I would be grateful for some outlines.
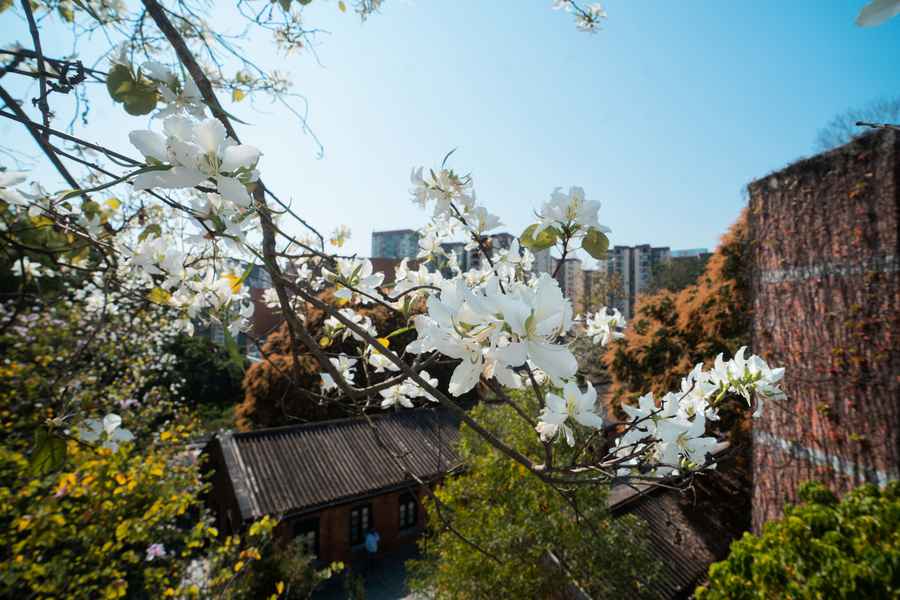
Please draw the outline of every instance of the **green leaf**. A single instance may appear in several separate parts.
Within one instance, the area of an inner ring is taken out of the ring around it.
[[[279,3],[284,11],[286,11],[286,12],[290,10],[291,0],[279,0]]]
[[[107,78],[107,90],[112,99],[117,102],[123,102],[122,94],[128,91],[134,82],[133,74],[129,68],[123,65],[115,65],[108,71]]]
[[[520,237],[520,243],[525,247],[533,251],[540,251],[552,247],[557,241],[559,233],[554,227],[545,228],[535,239],[534,234],[539,225],[537,224],[532,224],[524,230]]]
[[[154,235],[154,237],[161,237],[162,233],[161,226],[157,223],[152,223],[145,228],[138,237],[139,241],[143,241],[151,235]]]
[[[609,239],[604,233],[592,227],[582,241],[582,247],[589,255],[598,260],[606,258],[609,245]]]
[[[156,89],[146,85],[140,84],[135,89],[124,96],[124,106],[127,113],[136,116],[148,114],[156,108],[158,97]]]
[[[236,283],[236,286],[239,288],[248,278],[251,274],[253,270],[255,265],[250,264],[244,272]]]
[[[41,428],[35,431],[34,440],[34,447],[30,462],[30,469],[33,476],[42,476],[52,472],[60,468],[63,464],[65,460],[67,451],[66,441],[45,429]]]
[[[244,371],[244,358],[240,352],[236,341],[226,326],[224,328],[224,336],[225,348],[233,365],[242,372]]]

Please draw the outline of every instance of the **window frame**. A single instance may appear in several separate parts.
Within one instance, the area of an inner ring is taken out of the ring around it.
[[[369,529],[374,527],[374,516],[371,502],[353,506],[350,512],[348,524],[348,533],[351,546],[358,546],[365,543],[365,537]],[[367,524],[363,526],[362,511],[366,511],[367,517]],[[354,539],[354,520],[358,521],[356,526],[358,534]]]
[[[399,529],[403,531],[415,528],[418,524],[418,508],[419,502],[417,496],[409,492],[399,495],[398,508]],[[411,519],[409,517],[409,512],[413,513]],[[404,521],[404,514],[407,516]]]
[[[312,555],[314,559],[318,559],[320,554],[320,532],[321,528],[320,519],[318,516],[295,519],[292,524],[292,540],[296,540],[302,535],[314,534],[313,541]]]

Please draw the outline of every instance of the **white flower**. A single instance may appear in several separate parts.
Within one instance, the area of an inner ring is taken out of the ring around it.
[[[27,204],[26,198],[18,191],[12,188],[17,185],[24,182],[27,178],[27,174],[23,172],[13,171],[0,171],[0,199],[11,205],[23,205]]]
[[[698,413],[692,421],[675,417],[661,419],[657,422],[654,437],[658,440],[656,457],[661,466],[656,470],[659,475],[667,475],[683,467],[681,459],[685,459],[694,465],[703,465],[706,461],[708,455],[712,453],[717,443],[716,438],[702,435],[705,431],[705,419],[703,413]]]
[[[709,374],[703,371],[703,364],[699,362],[687,376],[682,379],[678,412],[678,416],[685,419],[690,419],[699,414],[703,414],[707,420],[719,420],[716,408],[709,403],[709,399],[718,391],[718,387],[710,381]]]
[[[519,366],[530,359],[556,382],[574,376],[577,369],[577,361],[567,346],[555,343],[556,339],[565,334],[572,326],[572,309],[569,300],[564,298],[556,280],[544,272],[538,279],[534,288],[521,286],[512,294],[496,294],[493,298],[514,336],[511,343],[498,351],[498,359],[511,367]]]
[[[350,337],[362,342],[362,337],[355,332],[348,328],[335,317],[333,316],[325,320],[324,325],[324,332],[327,337],[335,338],[340,335],[344,341]],[[356,325],[364,330],[373,337],[377,337],[377,332],[372,323],[370,318],[360,315],[350,308],[345,308],[338,311],[341,315]]]
[[[735,354],[734,358],[726,362],[721,354],[716,357],[713,370],[709,373],[709,380],[718,387],[721,393],[728,391],[741,395],[750,405],[752,401],[752,392],[757,391],[757,407],[752,416],[756,418],[761,415],[764,399],[782,399],[786,397],[782,390],[777,385],[784,376],[785,368],[771,369],[764,360],[755,355],[745,359],[746,347],[741,347]]]
[[[540,221],[533,235],[537,236],[548,227],[567,228],[578,227],[582,232],[592,228],[607,233],[609,229],[599,224],[598,220],[599,202],[586,200],[584,189],[573,185],[569,190],[568,194],[561,192],[561,188],[555,188],[551,195],[551,199],[544,204],[540,212]]]
[[[603,428],[603,418],[596,413],[596,391],[590,383],[583,394],[575,382],[569,382],[563,388],[563,398],[550,392],[546,396],[546,405],[540,415],[536,429],[543,441],[550,441],[557,437],[561,431],[570,446],[574,446],[575,440],[573,431],[568,423],[571,420],[583,426],[598,429]]]
[[[198,123],[182,116],[170,116],[164,122],[165,137],[155,132],[143,130],[133,131],[128,135],[131,142],[148,160],[151,165],[172,165],[169,169],[149,172],[138,175],[133,182],[135,190],[156,188],[173,189],[194,187],[212,178],[216,183],[219,194],[226,200],[242,208],[250,207],[251,198],[241,177],[249,182],[256,179],[255,168],[260,156],[259,150],[249,145],[239,145],[229,138],[222,123],[215,119],[208,119]]]
[[[161,543],[156,543],[149,545],[146,551],[146,561],[151,562],[155,559],[164,558],[166,555],[166,551],[164,545]]]
[[[272,310],[280,310],[281,308],[280,300],[276,291],[274,288],[266,288],[262,293],[262,301],[266,307]]]
[[[102,422],[96,419],[86,419],[83,423],[83,428],[79,430],[79,438],[83,441],[90,443],[96,442],[100,440],[101,436],[105,436],[102,446],[115,451],[118,447],[119,443],[131,441],[135,438],[130,431],[121,427],[122,420],[120,416],[110,413],[103,418]]]
[[[428,315],[417,315],[414,320],[418,338],[407,346],[408,351],[416,354],[435,350],[451,358],[461,359],[451,377],[448,390],[453,396],[458,396],[472,389],[477,383],[486,366],[484,358],[484,349],[494,347],[502,330],[502,322],[491,313],[484,301],[484,296],[478,296],[466,288],[462,279],[443,283],[439,297],[432,295],[427,299]]]
[[[386,409],[398,404],[407,408],[413,408],[414,406],[410,399],[406,395],[406,389],[403,384],[398,384],[379,392],[382,397],[381,406],[382,409]]]
[[[14,276],[22,278],[40,278],[54,275],[50,271],[45,269],[41,263],[31,260],[27,257],[22,257],[14,262],[11,267],[11,271]]]
[[[416,382],[411,379],[407,379],[402,385],[404,394],[409,397],[414,398],[422,398],[434,402],[438,401],[434,397]],[[421,371],[419,375],[426,383],[435,388],[438,386],[438,382],[437,378],[431,377],[427,371]]]
[[[355,365],[357,361],[345,355],[341,355],[337,358],[330,358],[329,360],[336,370],[342,379],[348,383],[352,383],[355,373]],[[321,373],[323,391],[328,392],[338,388],[339,387],[330,373]]]
[[[601,307],[598,312],[592,315],[587,315],[586,320],[586,335],[591,338],[593,343],[603,346],[608,345],[611,340],[624,338],[624,333],[617,330],[626,326],[626,321],[618,309],[613,308],[612,315],[608,314],[608,307]]]
[[[382,297],[377,287],[381,285],[384,279],[384,273],[374,273],[371,261],[367,259],[353,259],[337,258],[336,262],[337,268],[335,273],[323,268],[325,279],[335,284],[335,297],[346,302],[358,301],[366,305],[374,301],[367,296]]]

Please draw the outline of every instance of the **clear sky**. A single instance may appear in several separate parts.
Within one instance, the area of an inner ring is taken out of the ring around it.
[[[817,131],[838,113],[876,98],[900,96],[900,17],[874,29],[858,29],[852,22],[865,0],[773,0],[748,2],[608,0],[606,29],[597,35],[579,33],[569,16],[550,9],[550,1],[386,0],[383,11],[363,24],[353,15],[339,13],[335,3],[313,2],[305,21],[331,32],[319,38],[318,62],[308,54],[279,56],[262,37],[250,48],[264,66],[288,72],[309,103],[309,123],[324,145],[324,155],[278,105],[240,103],[229,110],[256,127],[241,129],[242,138],[265,152],[260,166],[267,184],[293,201],[295,210],[326,232],[341,223],[353,228],[350,250],[368,254],[371,230],[422,226],[427,216],[410,203],[407,192],[410,166],[437,164],[448,150],[458,148],[451,165],[473,174],[479,199],[503,219],[511,233],[519,233],[555,186],[581,185],[590,199],[602,201],[601,222],[612,228],[612,244],[650,243],[678,248],[713,247],[746,202],[742,191],[748,182],[811,152]],[[93,137],[123,136],[128,129],[146,127],[146,120],[122,117],[96,111]],[[3,41],[28,41],[19,24],[6,14],[0,20]],[[0,134],[36,154],[15,127],[3,123]],[[222,15],[220,27],[238,27]]]

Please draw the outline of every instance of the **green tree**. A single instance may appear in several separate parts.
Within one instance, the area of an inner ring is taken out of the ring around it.
[[[651,576],[643,529],[633,517],[613,519],[607,512],[607,488],[582,486],[565,493],[549,488],[521,466],[495,451],[478,435],[464,426],[461,433],[460,452],[465,464],[464,473],[449,477],[434,494],[439,501],[425,499],[430,534],[420,543],[423,558],[409,562],[411,589],[440,598],[541,598],[556,594],[574,584],[596,597],[636,597]],[[509,405],[480,404],[471,412],[494,433],[509,437],[538,456],[543,450],[529,426],[515,416]],[[515,401],[526,402],[524,393]]]
[[[654,266],[651,280],[648,287],[650,293],[666,290],[673,292],[678,292],[696,283],[699,277],[703,274],[710,255],[706,254],[699,256],[673,258],[667,261],[661,262]]]
[[[208,338],[199,336],[192,337],[182,334],[176,337],[167,347],[167,351],[176,358],[171,371],[181,382],[181,393],[187,404],[196,408],[206,428],[233,427],[233,408],[243,400],[242,383],[244,372],[240,365],[236,364],[225,349]]]
[[[865,485],[851,492],[841,502],[821,483],[806,483],[798,491],[802,504],[787,507],[783,519],[766,524],[760,537],[748,533],[733,545],[728,559],[710,566],[708,584],[696,591],[700,600],[784,598],[812,599],[825,598],[897,598],[900,591],[900,482],[893,481],[882,489],[872,485]]]

